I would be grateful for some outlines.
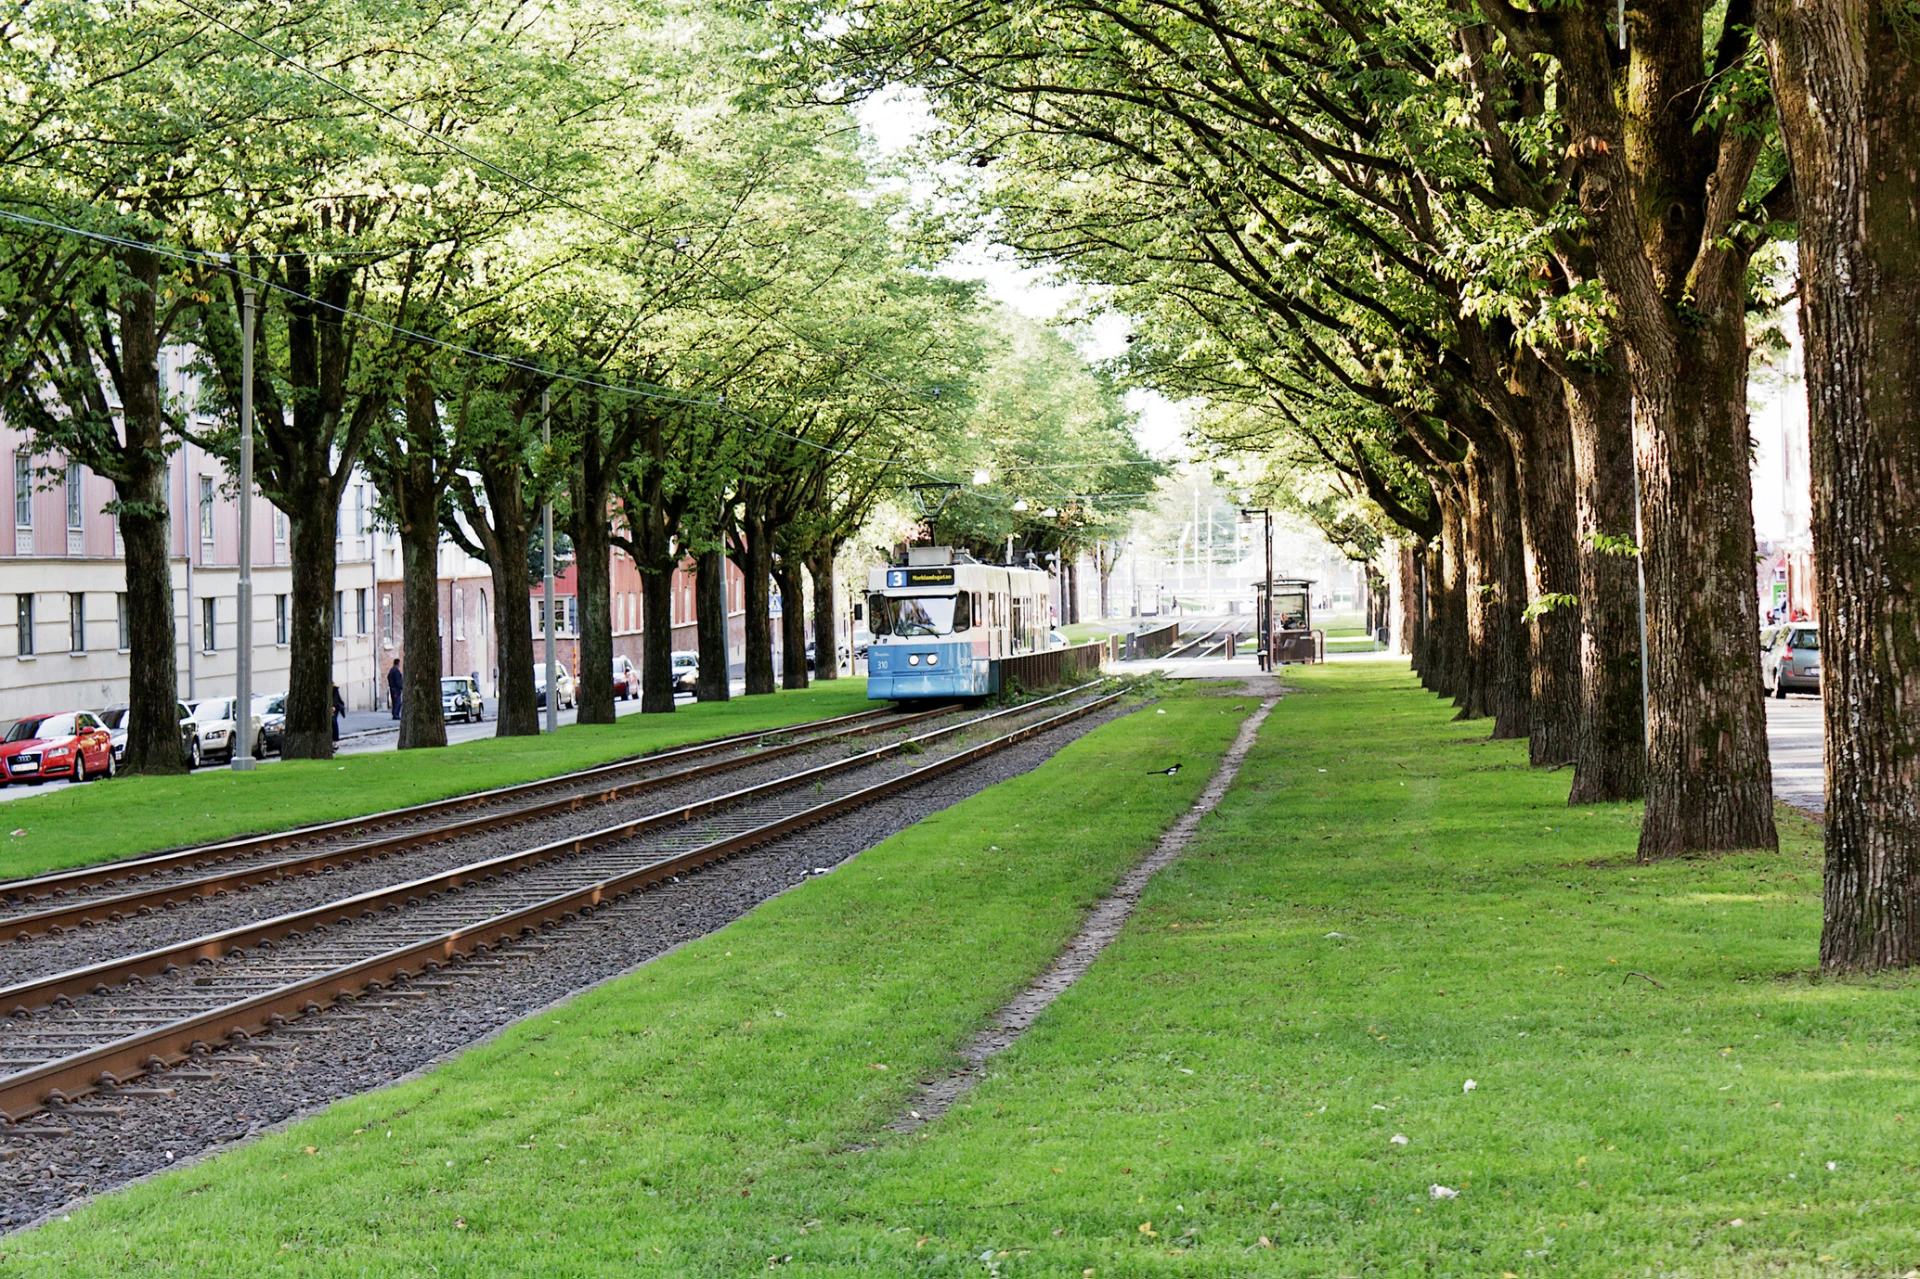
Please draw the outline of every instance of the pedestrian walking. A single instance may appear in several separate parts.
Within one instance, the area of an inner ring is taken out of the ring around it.
[[[393,662],[387,675],[387,685],[389,690],[392,718],[397,721],[400,717],[404,680],[400,659],[396,658]]]
[[[331,685],[332,711],[332,740],[337,743],[341,735],[341,725],[342,719],[347,709],[337,685]]]

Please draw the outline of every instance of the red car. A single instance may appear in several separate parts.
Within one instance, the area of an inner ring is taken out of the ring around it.
[[[15,723],[0,743],[0,772],[5,782],[38,784],[50,779],[67,778],[77,782],[93,777],[110,777],[113,773],[111,733],[91,712],[80,711],[26,717]]]

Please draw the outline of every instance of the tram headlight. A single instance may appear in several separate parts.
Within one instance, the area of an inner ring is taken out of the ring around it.
[[[920,654],[912,654],[908,656],[908,664],[912,666],[917,666],[920,662]]]
[[[938,664],[938,654],[928,654],[926,659],[928,666],[934,666]]]

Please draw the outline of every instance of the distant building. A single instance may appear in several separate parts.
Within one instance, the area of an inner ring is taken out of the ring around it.
[[[127,699],[128,655],[124,560],[116,518],[103,510],[116,497],[112,483],[56,456],[33,453],[26,434],[0,421],[0,465],[4,465],[11,527],[0,527],[0,722],[38,711],[102,706]],[[174,453],[169,467],[170,552],[180,697],[188,701],[233,693],[236,655],[237,507],[224,462],[188,443]],[[371,708],[377,687],[373,633],[374,554],[373,487],[356,473],[343,501],[334,596],[333,676],[351,708]],[[286,518],[263,499],[253,505],[254,688],[264,693],[284,689],[289,667],[288,629],[291,582]],[[193,403],[199,391],[183,350],[163,354],[162,384],[180,402]],[[195,429],[212,429],[212,418],[195,415]]]

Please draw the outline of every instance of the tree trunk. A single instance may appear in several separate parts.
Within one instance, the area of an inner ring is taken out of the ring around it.
[[[1561,62],[1560,99],[1569,136],[1566,173],[1586,226],[1584,239],[1611,296],[1627,349],[1636,403],[1635,437],[1647,613],[1648,753],[1640,857],[1646,859],[1719,849],[1778,847],[1759,673],[1747,400],[1748,347],[1745,315],[1749,261],[1772,214],[1741,210],[1763,152],[1764,104],[1732,102],[1701,90],[1703,68],[1710,80],[1738,66],[1750,24],[1730,22],[1710,63],[1704,47],[1709,5],[1691,4],[1629,10],[1631,36],[1623,70],[1602,5],[1558,6],[1550,19],[1506,5],[1486,11],[1525,44],[1544,39]]]
[[[469,523],[481,537],[493,584],[496,655],[498,663],[496,737],[534,736],[540,733],[540,713],[535,685],[530,572],[527,550],[531,540],[532,519],[517,455],[499,459],[483,459],[480,469],[487,500],[485,510],[475,509],[470,499],[464,502]]]
[[[805,657],[807,624],[803,578],[799,563],[790,556],[781,556],[774,572],[782,594],[781,636],[782,640],[781,688],[791,690],[805,689],[809,683]]]
[[[814,677],[817,681],[838,679],[837,604],[833,549],[828,549],[809,558],[808,567],[813,587],[813,630],[816,653]]]
[[[1625,375],[1617,372],[1585,375],[1568,383],[1567,396],[1572,431],[1578,525],[1581,611],[1581,729],[1569,804],[1638,800],[1644,795],[1646,747],[1642,702],[1638,562],[1628,549],[1634,541],[1633,468],[1631,390]],[[1618,347],[1608,353],[1610,362],[1625,359]]]
[[[617,719],[612,679],[613,647],[611,627],[611,567],[612,545],[607,517],[608,495],[606,489],[583,480],[576,463],[575,487],[572,496],[574,510],[569,519],[569,532],[573,542],[577,601],[579,617],[576,723],[611,724]]]
[[[675,710],[672,663],[671,573],[641,567],[643,617],[642,656],[640,666],[643,714],[671,713]]]
[[[282,757],[288,759],[329,759],[333,753],[333,616],[336,585],[336,510],[331,503],[321,503],[320,509],[289,514],[289,542],[291,570],[289,678]]]
[[[1637,443],[1647,596],[1649,739],[1646,803],[1639,850],[1643,860],[1702,850],[1776,848],[1770,764],[1756,640],[1758,628],[1746,393],[1747,343],[1743,309],[1731,301],[1676,328],[1670,361],[1636,358]]]
[[[1510,445],[1515,453],[1525,593],[1534,618],[1525,623],[1529,670],[1529,756],[1532,766],[1555,768],[1573,763],[1578,756],[1581,721],[1581,682],[1580,559],[1576,521],[1570,517],[1576,505],[1572,443],[1562,382],[1535,359],[1523,358],[1521,369],[1532,414],[1527,430],[1511,433]],[[1555,603],[1563,597],[1574,603]]]
[[[177,715],[178,676],[174,600],[170,569],[167,489],[169,478],[164,452],[157,447],[130,461],[131,483],[115,488],[121,502],[120,529],[123,544],[129,629],[129,695],[128,732],[124,768],[134,773],[167,774],[185,771]],[[134,417],[134,404],[125,405],[130,424]]]
[[[725,702],[730,698],[730,664],[726,588],[726,557],[723,550],[716,547],[699,555],[696,566],[696,622],[699,664],[696,686],[697,700]]]
[[[438,578],[438,524],[435,512],[438,500],[437,490],[428,500],[424,514],[413,511],[403,493],[389,495],[402,508],[400,533],[403,570],[403,640],[404,668],[398,749],[444,747],[447,743],[440,687],[442,673]]]
[[[498,663],[496,737],[534,736],[540,733],[540,716],[534,678],[535,660],[531,611],[531,581],[524,552],[516,556],[510,552],[494,557],[489,566],[495,597],[494,617],[496,650]],[[528,529],[520,528],[523,547]]]
[[[770,610],[771,551],[765,520],[749,500],[742,521],[741,567],[745,578],[745,691],[748,696],[772,694],[776,689],[773,661]]]
[[[1502,446],[1476,452],[1483,459],[1482,490],[1485,511],[1478,551],[1485,561],[1479,570],[1480,581],[1491,586],[1485,602],[1486,645],[1492,668],[1488,687],[1494,739],[1528,738],[1531,724],[1530,690],[1531,675],[1526,626],[1523,618],[1526,583],[1524,542],[1519,517],[1519,497],[1512,453]]]
[[[1800,269],[1810,414],[1812,515],[1821,636],[1822,699],[1826,746],[1825,904],[1819,957],[1825,970],[1842,973],[1920,963],[1920,611],[1920,258],[1920,70],[1913,60],[1911,18],[1903,6],[1804,0],[1790,6],[1773,1],[1758,6],[1799,205]]]
[[[442,747],[447,744],[439,682],[442,674],[438,576],[439,516],[446,485],[444,459],[438,455],[441,432],[435,384],[422,368],[409,371],[404,390],[406,441],[386,433],[368,462],[388,491],[397,518],[403,569],[403,647],[404,665],[398,749]]]
[[[123,549],[129,632],[129,707],[124,768],[133,773],[168,774],[186,771],[178,730],[178,659],[169,549],[169,471],[158,385],[159,338],[155,325],[159,303],[157,259],[143,251],[129,255],[128,270],[144,286],[126,291],[120,330],[124,367],[143,372],[125,379],[123,417],[126,446],[118,459],[120,475],[115,482]]]
[[[1437,620],[1436,692],[1461,707],[1466,703],[1474,641],[1470,632],[1466,559],[1467,526],[1465,485],[1457,482],[1446,485],[1451,497],[1443,502],[1443,524]]]

